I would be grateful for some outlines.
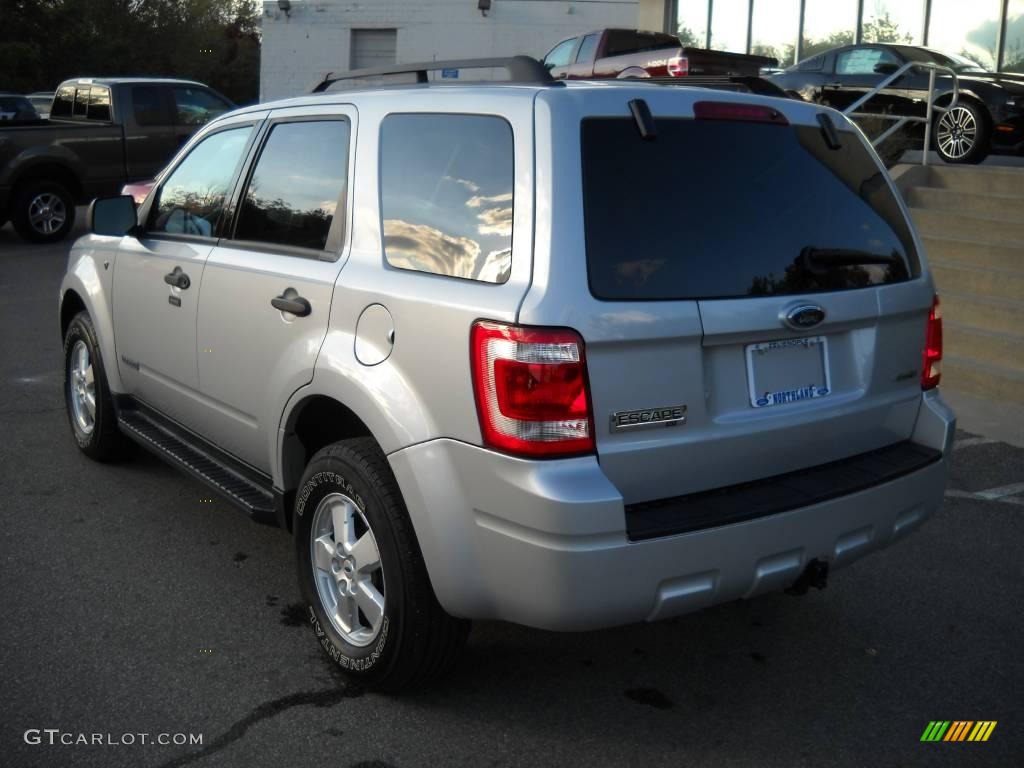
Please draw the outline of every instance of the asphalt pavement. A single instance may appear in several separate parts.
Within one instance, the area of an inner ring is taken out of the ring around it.
[[[475,624],[463,661],[447,681],[431,690],[395,697],[366,693],[341,681],[321,653],[302,617],[289,535],[248,521],[202,486],[145,454],[119,466],[92,463],[72,443],[63,407],[57,293],[69,246],[26,246],[6,226],[0,230],[0,499],[4,524],[0,552],[0,766],[321,766],[357,767],[478,766],[1018,766],[1024,764],[1024,450],[978,435],[960,434],[945,506],[925,527],[904,541],[832,575],[826,590],[798,597],[781,594],[732,603],[662,623],[580,634],[554,634],[497,623]],[[986,743],[922,743],[921,735],[933,719],[998,722]],[[201,735],[202,744],[141,744],[166,734]]]

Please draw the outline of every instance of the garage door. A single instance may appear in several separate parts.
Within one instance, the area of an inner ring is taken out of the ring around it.
[[[351,69],[359,69],[391,65],[396,63],[397,29],[352,29]]]

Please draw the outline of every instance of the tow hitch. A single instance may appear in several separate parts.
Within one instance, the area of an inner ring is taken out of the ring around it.
[[[787,594],[796,595],[805,595],[811,586],[822,591],[826,586],[829,568],[828,562],[814,558],[808,562],[803,572],[791,586],[785,590]]]

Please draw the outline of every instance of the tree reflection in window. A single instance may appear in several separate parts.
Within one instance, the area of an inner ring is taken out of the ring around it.
[[[239,163],[251,130],[250,126],[215,133],[197,144],[161,186],[151,220],[149,231],[212,237],[218,219],[223,209],[229,186]]]
[[[511,267],[514,168],[512,131],[505,119],[489,116],[465,115],[404,114],[387,116],[382,124],[381,153],[381,198],[385,253],[388,263],[395,267],[493,283],[507,282]]]
[[[274,126],[261,153],[245,195],[234,239],[271,243],[311,249],[324,249],[341,194],[347,180],[349,141],[349,122],[342,120],[281,123]]]

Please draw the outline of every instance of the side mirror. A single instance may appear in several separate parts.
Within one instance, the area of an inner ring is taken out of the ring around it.
[[[88,218],[90,230],[93,234],[112,236],[122,236],[136,233],[138,226],[136,206],[134,199],[127,195],[112,197],[98,198],[89,205]]]
[[[888,62],[879,62],[874,67],[874,72],[879,74],[890,75],[894,73],[899,69],[899,65]]]

